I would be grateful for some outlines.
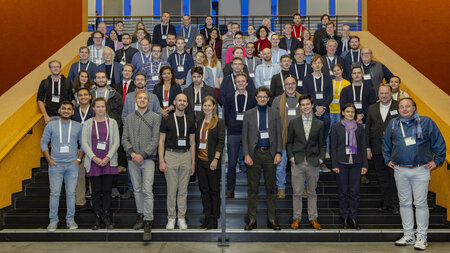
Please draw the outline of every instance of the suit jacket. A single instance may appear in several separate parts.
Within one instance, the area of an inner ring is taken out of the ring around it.
[[[216,127],[212,129],[208,130],[208,137],[207,141],[208,153],[208,159],[210,164],[214,159],[216,152],[220,152],[222,156],[224,150],[225,142],[225,121],[219,118]],[[198,152],[200,141],[200,133],[201,127],[203,123],[204,118],[202,118],[197,121],[196,136],[196,151]],[[220,168],[221,157],[219,159],[217,168]],[[196,156],[197,160],[198,158],[197,154]]]
[[[259,125],[257,121],[257,112],[258,108],[254,107],[244,113],[244,116],[242,132],[242,145],[244,158],[248,154],[254,160],[254,151],[258,141],[259,129]],[[269,120],[269,130],[270,152],[274,158],[277,153],[282,153],[281,121],[279,114],[276,110],[269,107],[267,107]]]
[[[392,99],[392,101],[388,113],[384,122],[383,121],[380,111],[380,102],[378,102],[369,106],[367,111],[365,132],[366,136],[366,140],[367,148],[370,148],[373,154],[382,154],[382,140],[385,131],[388,124],[392,119],[397,117],[398,102]]]
[[[123,96],[123,82],[119,82],[110,86],[115,89],[120,95],[122,98]],[[127,85],[127,90],[126,94],[127,94],[134,91],[136,88],[136,87],[133,80],[131,80]]]
[[[293,58],[296,49],[302,47],[302,43],[297,39],[293,37],[291,37],[292,42],[289,50],[287,47],[286,37],[284,37],[280,39],[279,47],[282,49],[289,51],[290,51],[290,57]]]
[[[201,111],[195,112],[194,109],[195,104],[194,97],[195,99],[194,83],[193,83],[183,90],[183,93],[187,96],[188,104],[187,108],[186,109],[186,114],[192,117],[195,121],[199,120],[202,116],[202,112]],[[216,98],[216,94],[214,88],[210,87],[204,83],[200,91],[201,93],[201,100],[202,100],[207,96],[212,96],[215,100]]]
[[[114,61],[120,63],[124,53],[125,50],[125,59],[126,63],[130,63],[131,65],[132,59],[135,53],[139,52],[140,51],[135,48],[131,47],[130,46],[127,50],[123,49],[123,48],[116,51],[115,52],[115,57]]]
[[[343,78],[348,80],[345,66],[345,60],[341,57],[339,55],[335,54],[335,57],[337,57],[337,59],[335,59],[335,63],[338,64],[340,64],[343,68],[343,72],[342,74]],[[322,73],[325,73],[331,76],[333,75],[331,74],[330,73],[330,69],[328,60],[326,56],[322,56],[323,62],[324,63],[322,69]]]
[[[296,164],[300,164],[306,157],[306,161],[312,166],[318,167],[320,164],[320,159],[324,160],[325,158],[326,145],[324,131],[324,123],[318,119],[313,116],[312,121],[310,133],[307,141],[306,142],[305,131],[303,125],[303,120],[301,116],[290,121],[288,128],[288,134],[286,146],[286,150],[288,159],[294,156]]]
[[[123,78],[122,75],[122,70],[123,66],[119,63],[114,61],[112,62],[113,66],[113,76],[115,83],[120,82],[121,82]],[[106,67],[105,63],[102,64],[98,66],[98,71],[105,71],[106,73]],[[108,81],[110,76],[109,77],[108,73],[107,75]]]
[[[172,105],[175,98],[179,93],[182,93],[181,86],[175,83],[171,85],[169,92],[169,106]],[[163,105],[164,98],[163,100],[163,85],[155,85],[154,89],[153,90],[153,94],[155,94],[158,98],[160,105],[161,108],[165,107]]]
[[[332,163],[332,168],[339,168],[341,163],[345,163],[349,161],[349,155],[346,154],[346,130],[344,125],[340,122],[333,124],[332,128],[330,142],[330,152]],[[364,128],[362,124],[357,124],[356,134],[355,132],[357,143],[357,154],[352,155],[353,163],[356,164],[360,163],[362,168],[368,168],[367,153],[366,149],[365,132]]]

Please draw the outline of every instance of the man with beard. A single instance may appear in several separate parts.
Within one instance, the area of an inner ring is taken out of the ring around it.
[[[176,39],[176,35],[172,33],[169,33],[167,36],[167,46],[165,47],[163,47],[162,52],[161,60],[163,61],[167,61],[170,55],[174,53],[176,50],[176,44],[175,46]]]
[[[132,42],[131,36],[127,33],[126,33],[122,35],[122,40],[123,48],[116,51],[115,54],[115,61],[121,63],[119,64],[125,65],[125,63],[132,63],[132,61],[134,54],[138,53],[140,51],[135,48],[131,47],[131,40]]]

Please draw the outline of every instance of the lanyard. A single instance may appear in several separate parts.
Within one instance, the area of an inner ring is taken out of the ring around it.
[[[202,126],[200,130],[200,140],[202,140],[202,138],[203,128],[206,120],[205,118],[202,124]],[[205,137],[204,141],[205,140],[209,139],[208,138],[208,131],[210,130],[206,130]]]
[[[212,45],[210,41],[210,47],[211,45],[214,50],[215,52],[215,46],[216,42],[214,41],[213,41]]]
[[[279,61],[279,56],[280,50],[278,50],[280,49],[276,50],[276,57],[272,57],[272,63],[276,63],[277,61],[278,59]],[[274,50],[272,50],[272,54],[274,55]]]
[[[61,91],[60,93],[61,87],[61,77],[58,81],[58,94],[56,95],[60,96],[60,95]],[[55,94],[54,89],[54,81],[52,81],[52,95],[53,95]]]
[[[327,55],[326,59],[327,57],[327,62],[330,70],[332,70],[332,68],[336,63],[336,58],[337,58],[335,54],[335,58],[334,56],[333,60],[330,60],[330,59]]]
[[[184,26],[183,33],[183,37],[185,37],[185,38],[190,38],[191,29],[191,25],[189,25],[188,34],[188,36],[186,37],[185,35],[186,28]]]
[[[166,34],[163,33],[163,26],[161,23],[161,35],[167,35],[168,33],[169,27],[169,23],[167,26],[166,30]]]
[[[201,88],[202,88],[201,86],[197,93],[195,93],[195,87],[194,90],[194,104],[197,104],[197,99],[198,97],[201,104]]]
[[[288,103],[286,101],[286,108],[290,109],[289,108]],[[299,103],[297,103],[295,108],[298,108],[299,107]]]
[[[246,110],[246,108],[248,96],[247,91],[246,93],[246,90],[244,94],[240,94],[245,96],[244,104],[242,112],[243,114]],[[237,115],[239,111],[238,108],[238,104],[237,99],[238,95],[239,95],[237,91],[235,93],[235,103],[236,109],[236,113]]]
[[[271,79],[272,75],[272,70],[273,70],[272,66],[274,65],[270,65],[270,74],[269,79]],[[266,80],[265,75],[265,68],[266,70],[265,66],[263,69],[263,79]]]
[[[356,63],[355,62],[353,54],[353,50],[350,52],[351,54],[352,63]],[[359,61],[360,57],[361,50],[358,49],[357,51],[358,53],[357,61]]]
[[[109,91],[110,90],[106,89],[104,98],[107,100],[108,99],[108,95]],[[96,89],[95,94],[96,99],[98,97],[98,93],[96,92],[98,92]]]
[[[81,63],[79,60],[78,65],[78,72],[80,72],[80,69]],[[90,62],[89,60],[85,69],[87,71],[89,67],[90,63]]]
[[[61,120],[59,120],[59,133],[60,143],[62,144],[63,142],[62,137],[62,133]],[[72,120],[70,120],[68,132],[68,136],[67,141],[69,145],[70,143],[71,128],[72,126]]]
[[[283,91],[285,91],[284,82],[284,78],[283,73],[281,70],[280,75],[282,85]],[[291,76],[290,73],[289,76]]]
[[[153,73],[153,63],[152,61],[150,65],[151,67],[151,72],[149,73]],[[159,72],[159,71],[161,67],[161,63],[162,63],[160,60],[157,72]]]
[[[317,78],[313,76],[314,86],[316,94],[317,92],[316,79]],[[321,77],[321,92],[323,92],[323,75],[322,73],[320,79]]]
[[[266,107],[266,130],[268,130],[268,110]],[[259,129],[259,111],[257,108],[257,117],[258,131]]]
[[[237,90],[234,79],[234,74],[232,73],[231,75],[232,81],[235,91]]]
[[[142,64],[146,63],[145,62],[144,57],[148,62],[150,60],[151,56],[151,55],[150,53],[148,57],[146,57],[141,51],[141,56]]]
[[[336,92],[335,87],[336,89],[336,82],[337,82],[334,78],[333,81],[333,97],[336,97]],[[339,88],[337,93],[337,97],[339,97],[341,92],[341,87],[342,81],[343,80],[339,81]]]
[[[184,136],[186,139],[187,135],[187,125],[186,118],[185,114],[183,115],[184,119]],[[177,118],[174,112],[173,116],[174,115],[175,124],[177,133],[177,138],[179,138],[179,129],[177,121]]]
[[[186,55],[187,54],[183,53],[183,59],[181,62],[181,55],[179,54],[178,53],[175,57],[177,67],[178,66],[184,66]],[[178,64],[181,63],[181,65]],[[179,60],[178,58],[179,56]]]
[[[348,144],[349,139],[348,141],[349,138],[347,130],[345,130],[346,136],[345,135],[346,139],[346,143],[345,141],[346,145],[346,147],[350,146]]]
[[[298,38],[296,33],[296,29],[295,25],[293,25],[294,37],[297,38]],[[301,29],[302,28],[298,29],[301,30]],[[301,33],[301,31],[298,32]]]
[[[114,67],[114,62],[112,62],[111,65],[111,69],[110,76],[109,80],[112,80]],[[105,63],[105,67],[106,69],[106,65]]]
[[[355,87],[356,86],[352,85],[353,93],[353,98],[354,102],[356,102],[356,98]],[[364,84],[362,84],[361,87],[360,94],[360,98],[359,102],[362,102],[363,88]]]
[[[253,61],[252,66],[252,73],[254,73],[256,68],[255,59],[255,57],[252,57]],[[248,67],[248,57],[245,57],[245,62]]]
[[[297,80],[300,80],[298,72],[297,64],[295,63],[294,67],[296,72]],[[305,77],[307,73],[307,65],[305,62],[304,67],[305,65],[304,70],[304,76],[302,77]]]
[[[117,45],[118,41],[115,41],[114,44],[114,50],[117,50],[116,47],[117,49]]]
[[[105,140],[106,141],[108,140],[109,134],[109,126],[107,118],[105,121],[106,121],[106,125],[107,133]],[[99,140],[99,134],[97,122],[98,121],[94,120],[96,131],[97,140]]]
[[[342,52],[344,52],[348,50],[348,40],[344,41],[341,40],[343,44],[343,48]]]
[[[406,137],[403,126],[402,122],[400,120],[400,124],[399,122],[400,126],[402,132],[403,138],[407,138]]]
[[[90,104],[87,109],[85,115],[84,113],[84,117],[81,109],[81,105],[79,108],[79,111],[81,119],[81,124],[83,125],[90,109]]]

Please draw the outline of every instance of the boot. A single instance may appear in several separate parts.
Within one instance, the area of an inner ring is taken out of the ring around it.
[[[200,229],[206,229],[208,226],[210,221],[208,217],[205,217],[203,224],[200,225]]]
[[[143,241],[150,241],[152,237],[151,233],[152,227],[152,221],[145,220],[144,222],[144,226]]]
[[[100,220],[101,220],[100,216],[100,212],[94,212],[94,222],[92,226],[92,230],[98,230],[100,227]]]
[[[106,228],[107,229],[109,230],[114,228],[113,224],[110,217],[109,211],[104,211],[103,214],[102,221],[104,224]]]
[[[137,215],[137,219],[135,225],[134,224],[133,229],[138,230],[143,228],[144,226],[144,221],[143,219],[144,217],[142,213],[138,213]]]

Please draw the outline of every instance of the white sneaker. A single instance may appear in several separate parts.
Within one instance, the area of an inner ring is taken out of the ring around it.
[[[413,236],[407,235],[403,235],[399,240],[395,241],[395,245],[398,246],[402,246],[413,245],[415,242],[415,238]]]
[[[78,229],[78,226],[76,222],[75,224],[75,222],[73,219],[66,222],[67,227],[71,230]]]
[[[428,244],[427,243],[426,237],[425,239],[424,237],[419,235],[418,237],[417,235],[417,239],[415,244],[414,245],[414,249],[417,250],[426,250]]]
[[[188,227],[185,219],[183,218],[180,219],[179,217],[178,222],[178,226],[180,230],[186,230]]]
[[[58,224],[58,222],[56,221],[50,221],[49,225],[47,227],[47,231],[50,232],[55,232],[57,228]]]
[[[175,219],[168,219],[168,221],[166,227],[167,230],[174,230],[175,226]]]

